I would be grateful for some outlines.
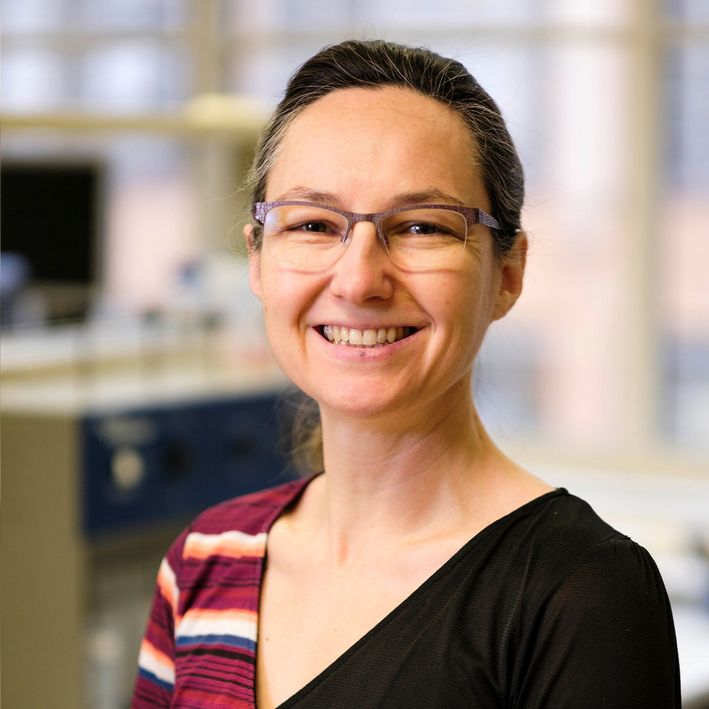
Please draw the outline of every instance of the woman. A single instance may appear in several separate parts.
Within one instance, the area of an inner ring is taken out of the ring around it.
[[[134,706],[353,707],[679,707],[678,668],[671,612],[659,573],[646,551],[602,522],[584,502],[543,482],[504,456],[487,436],[470,396],[473,362],[489,324],[507,313],[521,292],[527,239],[519,227],[524,185],[520,163],[497,106],[460,64],[427,51],[381,42],[347,42],[322,50],[295,73],[261,143],[253,169],[253,226],[246,227],[252,289],[262,301],[271,349],[289,378],[318,403],[321,425],[315,438],[323,474],[228,502],[204,513],[176,541],[162,565],[154,604],[142,650]]]

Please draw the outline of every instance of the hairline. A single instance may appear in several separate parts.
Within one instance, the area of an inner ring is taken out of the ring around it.
[[[339,92],[353,90],[374,91],[395,88],[407,90],[445,107],[460,120],[470,147],[470,156],[467,160],[470,166],[471,176],[482,180],[486,195],[490,198],[485,181],[484,167],[481,158],[481,148],[478,137],[478,132],[462,110],[458,110],[450,101],[431,95],[407,83],[399,84],[374,84],[370,86],[353,86],[335,87],[311,101],[308,95],[303,96],[298,104],[285,114],[273,134],[269,137],[268,142],[272,149],[267,151],[265,160],[258,168],[254,175],[257,179],[253,181],[253,201],[266,201],[268,178],[282,152],[287,134],[295,120],[308,108],[315,105],[322,99]],[[262,186],[262,193],[256,192],[256,186]]]

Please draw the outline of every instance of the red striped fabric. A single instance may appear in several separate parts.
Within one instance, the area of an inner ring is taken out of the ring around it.
[[[304,489],[309,480],[297,480],[272,489],[237,498],[207,510],[182,533],[170,548],[159,569],[155,593],[145,635],[141,645],[138,671],[132,705],[133,709],[151,709],[173,706],[197,709],[208,707],[255,707],[255,663],[258,626],[258,602],[266,548],[267,533],[273,523]]]

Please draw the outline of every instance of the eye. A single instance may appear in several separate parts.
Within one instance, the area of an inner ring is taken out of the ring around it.
[[[455,230],[441,223],[430,221],[409,221],[401,222],[390,230],[391,236],[400,237],[448,237],[453,236],[459,238]]]
[[[332,233],[334,230],[332,226],[323,221],[309,221],[298,225],[291,226],[289,230],[296,230],[317,233]]]
[[[438,224],[423,222],[419,222],[405,225],[401,232],[407,232],[413,235],[423,236],[442,233],[447,233],[445,229]]]
[[[385,220],[384,227],[388,238],[414,242],[418,241],[425,242],[430,245],[437,244],[444,245],[452,240],[465,241],[466,235],[466,225],[465,218],[459,213],[452,210],[425,208],[414,208],[395,213]]]
[[[346,225],[341,225],[335,220],[319,218],[310,218],[306,215],[301,218],[288,220],[282,227],[281,233],[288,236],[289,239],[296,240],[300,243],[335,243],[342,238]]]
[[[291,204],[277,204],[268,212],[264,225],[266,238],[278,238],[285,239],[294,244],[316,244],[323,245],[331,243],[336,243],[347,230],[347,220],[336,212],[324,207],[320,207],[316,205],[295,203]]]

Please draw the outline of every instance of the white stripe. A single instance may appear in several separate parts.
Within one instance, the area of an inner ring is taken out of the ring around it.
[[[246,547],[261,547],[265,542],[268,535],[264,532],[258,533],[253,535],[236,530],[231,530],[216,534],[207,534],[196,532],[190,533],[187,537],[185,545],[187,546],[191,543],[196,543],[203,547],[215,547],[224,542],[231,542],[239,544]]]
[[[225,618],[218,618],[200,617],[198,611],[194,614],[188,611],[179,624],[176,632],[177,637],[190,637],[210,635],[226,635],[244,638],[255,641],[257,632],[257,624],[255,619]]]
[[[164,581],[169,588],[170,598],[167,599],[171,604],[174,613],[176,609],[178,601],[178,593],[176,577],[174,572],[168,562],[167,558],[163,558],[162,562],[159,569],[159,573],[160,581]]]
[[[139,666],[145,670],[151,673],[161,680],[174,685],[175,675],[174,666],[162,662],[149,651],[141,649],[139,657]]]

